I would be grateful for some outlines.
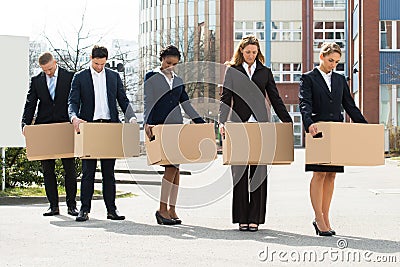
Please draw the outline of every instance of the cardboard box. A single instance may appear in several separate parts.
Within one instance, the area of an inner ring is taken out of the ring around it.
[[[154,138],[151,142],[146,135],[146,143],[145,141],[148,164],[153,165],[181,164],[188,163],[201,163],[213,161],[217,157],[216,141],[214,128],[214,124],[165,124],[156,126],[152,129]]]
[[[252,165],[275,164],[289,164],[294,161],[293,131],[293,127],[292,123],[225,123],[225,137],[223,140],[223,165]]]
[[[59,123],[35,125],[27,125],[25,128],[26,151],[28,160],[40,160],[64,158],[69,158],[74,157],[74,126],[67,122],[65,123]]]
[[[79,134],[75,132],[75,156],[84,159],[94,159],[117,158],[125,158],[139,156],[140,150],[139,143],[140,139],[139,134],[140,129],[138,124],[124,123],[81,123],[79,127],[81,132]]]
[[[313,138],[310,134],[306,134],[306,163],[311,164],[337,165],[346,166],[365,166],[384,165],[384,126],[375,124],[344,123],[336,122],[321,122],[316,124],[318,131],[322,133],[322,137],[318,138]]]

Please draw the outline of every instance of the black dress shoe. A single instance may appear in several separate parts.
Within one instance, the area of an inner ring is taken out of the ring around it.
[[[50,207],[46,213],[43,213],[43,216],[52,216],[61,214],[59,212],[59,207],[53,207],[55,208]]]
[[[316,233],[316,235],[323,236],[331,236],[333,235],[331,231],[323,231],[319,230],[318,226],[317,225],[316,221],[312,221],[314,222],[312,223],[315,229]]]
[[[79,213],[76,207],[68,207],[68,214],[74,216],[78,216]]]
[[[175,224],[180,224],[183,222],[178,218],[172,218],[171,216],[171,219],[175,221]]]
[[[85,221],[89,220],[88,212],[86,211],[80,210],[82,211],[79,211],[77,218],[76,216],[76,221]]]
[[[107,219],[116,220],[124,220],[125,218],[125,216],[120,215],[118,211],[119,210],[113,210],[115,211],[108,212],[107,215]]]
[[[155,214],[156,218],[158,224],[163,225],[173,225],[177,224],[175,220],[162,217],[160,213],[159,212],[158,210]]]

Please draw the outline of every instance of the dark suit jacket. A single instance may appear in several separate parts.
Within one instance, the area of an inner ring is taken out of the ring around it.
[[[230,67],[226,71],[221,99],[220,112],[220,123],[224,123],[228,120],[228,116],[232,108],[230,120],[234,122],[244,122],[248,121],[252,113],[258,122],[269,122],[266,104],[266,95],[267,95],[276,113],[282,122],[293,122],[278,92],[271,70],[258,61],[255,70],[251,80],[249,78],[245,70],[242,65]]]
[[[359,123],[367,123],[360,111],[356,106],[354,101],[350,93],[349,88],[344,76],[337,73],[333,72],[331,78],[331,85],[332,91],[331,93],[324,79],[318,69],[314,68],[315,69],[302,75],[300,85],[299,99],[300,101],[300,109],[302,116],[304,127],[307,132],[310,125],[319,121],[324,121],[343,122],[344,120],[341,111],[342,106],[353,121]]]
[[[73,116],[75,116],[89,122],[93,121],[95,102],[94,87],[90,67],[75,74],[72,81],[71,89],[68,101],[68,112],[70,121]],[[118,114],[117,101],[122,110],[127,115],[125,120],[129,121],[130,117],[136,117],[132,109],[128,109],[129,101],[124,90],[121,78],[118,73],[105,67],[108,104],[110,112],[111,122],[120,122]],[[128,111],[131,114],[127,114]]]
[[[37,116],[35,120],[35,124],[44,124],[62,122],[69,122],[68,113],[68,97],[71,87],[71,81],[73,77],[73,73],[66,70],[58,66],[58,74],[55,92],[55,99],[53,100],[50,95],[46,80],[46,74],[43,72],[31,78],[30,87],[27,96],[22,119],[22,127],[26,125],[32,124],[38,102]]]
[[[172,90],[162,74],[150,70],[145,76],[144,85],[144,122],[151,125],[164,124],[179,124],[183,123],[183,119],[180,107],[180,104],[187,115],[196,123],[204,123],[204,121],[196,111],[195,111],[190,102],[184,86],[183,81],[180,77],[176,76],[173,81],[173,86]]]

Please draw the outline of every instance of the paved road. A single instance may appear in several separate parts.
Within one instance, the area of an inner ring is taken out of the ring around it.
[[[43,218],[42,213],[48,208],[46,203],[0,205],[0,266],[133,266],[144,265],[153,266],[163,264],[167,266],[283,266],[291,265],[300,266],[381,266],[380,261],[397,261],[386,266],[400,266],[400,167],[388,162],[385,166],[371,167],[347,167],[345,173],[338,175],[331,213],[331,220],[338,237],[316,237],[311,224],[313,216],[308,194],[310,174],[304,172],[304,150],[299,149],[295,151],[295,163],[289,166],[274,166],[270,168],[267,221],[257,233],[239,232],[236,225],[231,224],[231,197],[229,168],[222,166],[220,158],[211,164],[181,167],[192,174],[182,176],[178,213],[184,224],[180,226],[160,226],[156,224],[154,213],[158,206],[157,199],[160,187],[156,185],[143,185],[145,181],[160,181],[160,176],[154,173],[144,174],[118,174],[117,179],[129,181],[140,181],[139,185],[131,184],[119,184],[117,190],[133,192],[136,197],[117,199],[117,207],[128,219],[118,222],[107,220],[103,200],[94,200],[89,222],[77,223],[73,217],[67,215],[65,203],[61,205],[61,216]],[[123,161],[117,163],[117,168],[153,171],[153,167],[147,166],[144,156],[130,160],[127,167]],[[338,248],[338,244],[347,248]]]

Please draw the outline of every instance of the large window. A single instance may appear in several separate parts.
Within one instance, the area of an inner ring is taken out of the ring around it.
[[[235,21],[234,26],[235,24],[235,37],[234,37],[236,41],[240,41],[244,36],[252,34],[256,36],[258,40],[262,41],[263,40],[265,39],[265,25],[263,21]]]
[[[272,21],[271,24],[271,41],[301,41],[302,37],[302,22],[300,21],[293,21],[295,22],[287,21]]]
[[[400,21],[380,21],[380,49],[383,50],[399,50],[400,48]]]
[[[343,50],[345,47],[345,29],[344,25],[345,25],[344,21],[318,21],[314,23],[314,50],[319,50],[324,42],[336,42]]]
[[[342,8],[344,9],[346,5],[346,0],[314,0],[314,8]]]
[[[383,124],[386,126],[400,126],[400,85],[380,85],[380,106],[379,119],[379,123]]]
[[[272,63],[271,66],[271,70],[272,70],[275,82],[280,83],[288,83],[299,82],[302,72],[302,68],[301,63]]]

